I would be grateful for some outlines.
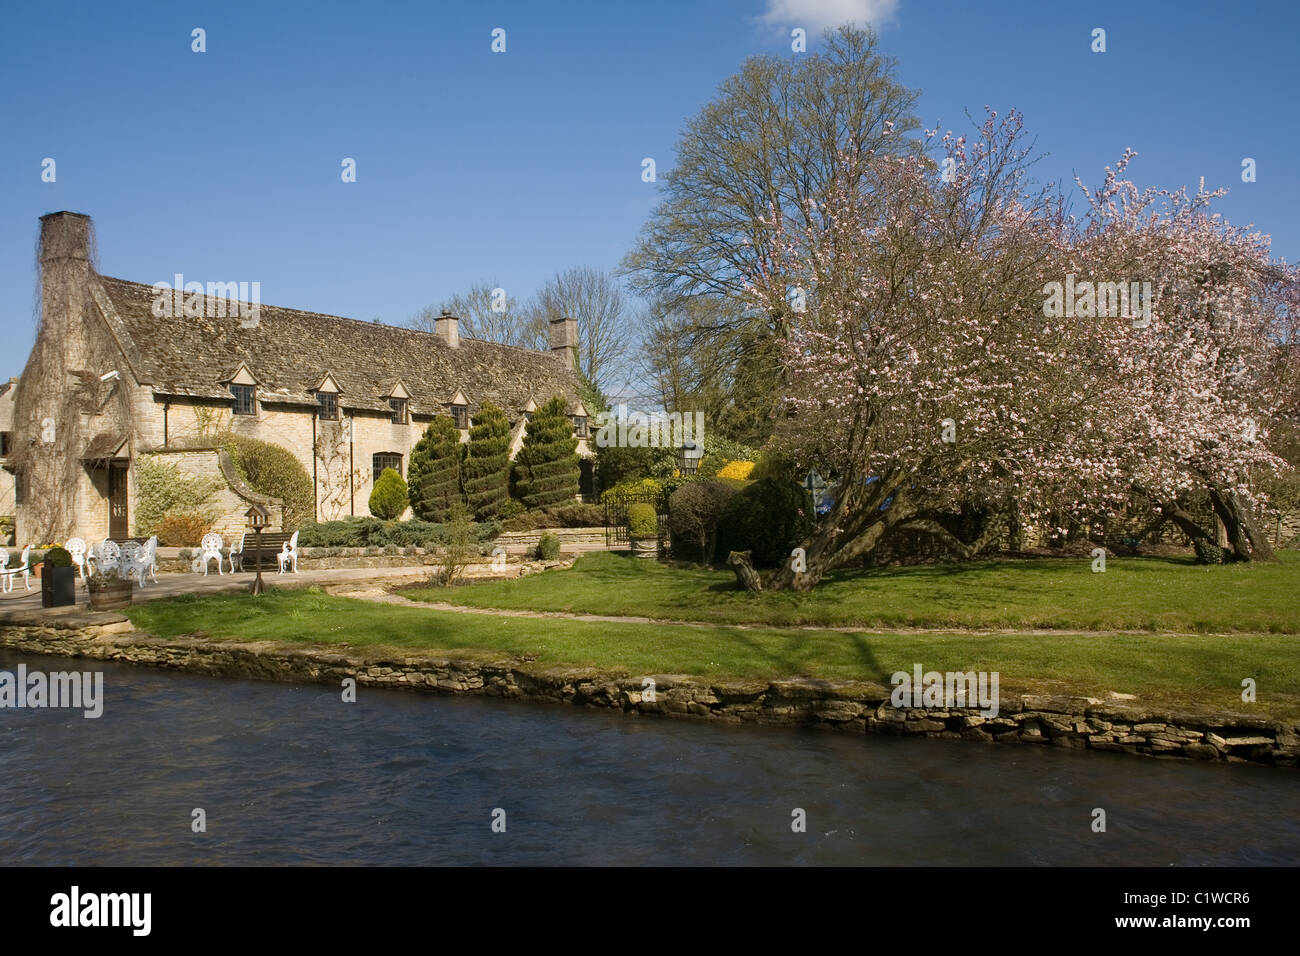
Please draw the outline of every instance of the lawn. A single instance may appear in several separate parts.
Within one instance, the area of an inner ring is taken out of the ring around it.
[[[421,588],[402,591],[409,598],[488,608],[545,610],[716,623],[751,623],[775,626],[818,625],[894,628],[1121,630],[1179,633],[1257,633],[1300,634],[1300,552],[1283,552],[1278,564],[1197,565],[1189,558],[1108,558],[1105,572],[1093,573],[1090,559],[990,560],[953,565],[900,567],[833,572],[811,594],[751,593],[737,590],[731,571],[671,566],[603,552],[582,556],[572,568],[505,582],[490,582],[448,590]]]
[[[246,595],[189,596],[133,606],[128,613],[138,629],[164,637],[203,632],[215,639],[268,640],[360,650],[390,649],[495,658],[536,657],[536,667],[568,665],[639,675],[676,673],[718,678],[782,678],[798,676],[865,680],[888,685],[889,674],[921,664],[926,670],[999,671],[1002,692],[1066,693],[1104,696],[1109,689],[1138,695],[1147,703],[1258,712],[1289,720],[1300,714],[1300,636],[1071,635],[870,634],[754,627],[590,623],[558,619],[507,618],[375,603],[307,590],[272,590],[256,600]],[[1244,676],[1257,679],[1260,704],[1242,705],[1240,688]]]

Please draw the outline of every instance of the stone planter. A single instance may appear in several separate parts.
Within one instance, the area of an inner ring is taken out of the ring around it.
[[[634,557],[645,559],[657,559],[658,555],[658,542],[654,539],[649,539],[645,540],[631,540],[631,551]]]
[[[96,611],[120,609],[131,605],[134,585],[132,581],[128,580],[104,586],[92,587],[89,592],[91,609]]]
[[[77,569],[73,567],[53,567],[49,565],[41,565],[43,570],[40,576],[41,584],[42,606],[47,608],[76,605],[76,579]]]

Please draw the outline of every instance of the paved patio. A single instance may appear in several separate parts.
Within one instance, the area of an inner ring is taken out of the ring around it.
[[[428,580],[434,567],[396,567],[392,568],[353,568],[318,570],[303,570],[297,573],[263,572],[263,582],[270,587],[302,587],[367,582],[384,586],[401,583],[417,583]],[[151,578],[144,588],[135,587],[132,602],[137,603],[191,593],[203,594],[248,591],[255,576],[255,572],[240,572],[221,575],[212,572],[206,575],[190,573],[161,573],[155,583]],[[40,579],[32,578],[32,591],[24,591],[20,576],[12,593],[0,593],[0,611],[41,609]],[[77,607],[89,610],[88,593],[79,577],[77,583]]]

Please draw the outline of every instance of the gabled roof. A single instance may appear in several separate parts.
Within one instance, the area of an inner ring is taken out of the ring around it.
[[[578,401],[576,377],[560,355],[460,337],[458,349],[450,347],[432,333],[261,304],[257,327],[241,327],[241,317],[156,317],[151,308],[157,292],[148,285],[99,275],[98,282],[104,294],[94,296],[138,381],[162,395],[229,400],[229,375],[243,363],[258,382],[258,400],[314,406],[313,390],[331,373],[340,390],[341,406],[390,414],[389,398],[398,381],[410,395],[410,412],[417,415],[443,414],[458,392],[472,397],[471,412],[488,400],[509,411],[524,408],[531,399],[539,405],[560,394],[572,408]]]

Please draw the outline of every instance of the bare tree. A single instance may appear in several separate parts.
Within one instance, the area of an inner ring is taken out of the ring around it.
[[[632,341],[628,304],[620,286],[608,273],[588,267],[576,267],[557,273],[537,291],[530,308],[533,322],[546,329],[555,318],[574,318],[578,324],[578,365],[588,380],[599,388],[611,386],[626,371],[637,343]]]
[[[528,348],[541,349],[548,348],[548,328],[533,308],[508,295],[502,286],[494,282],[479,282],[465,292],[456,294],[435,305],[426,306],[406,321],[409,327],[431,332],[435,331],[435,322],[445,308],[461,320],[460,332],[464,337]]]

